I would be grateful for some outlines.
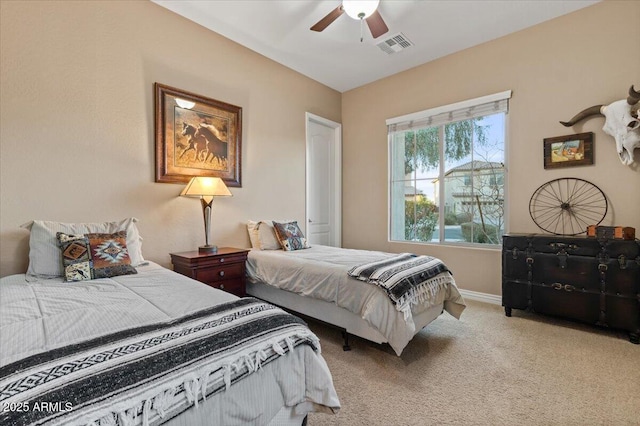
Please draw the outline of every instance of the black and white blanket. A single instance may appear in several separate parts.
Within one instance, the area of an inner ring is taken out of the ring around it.
[[[409,253],[403,253],[393,257],[356,266],[348,270],[348,275],[359,280],[376,285],[385,290],[396,309],[404,313],[405,319],[410,315],[412,306],[419,303],[428,302],[435,297],[439,289],[447,286],[454,281],[451,273],[441,260],[431,256],[419,256]]]
[[[172,321],[122,331],[81,343],[40,353],[4,366],[0,370],[0,425],[102,425],[159,424],[213,394],[224,391],[238,381],[257,371],[262,366],[294,350],[297,345],[310,345],[316,352],[320,351],[318,339],[301,320],[274,306],[252,298],[245,298],[212,307]]]

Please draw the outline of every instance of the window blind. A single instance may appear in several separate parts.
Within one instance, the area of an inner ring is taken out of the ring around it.
[[[393,118],[386,120],[389,133],[402,132],[414,129],[439,126],[445,124],[503,112],[508,112],[508,101],[511,96],[511,90],[504,92],[426,110]]]

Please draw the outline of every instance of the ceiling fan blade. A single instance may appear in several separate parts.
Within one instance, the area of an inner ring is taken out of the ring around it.
[[[340,5],[311,27],[310,30],[320,32],[324,30],[327,27],[334,21],[344,13],[344,8]]]
[[[374,39],[384,34],[389,30],[386,24],[377,9],[373,14],[369,16],[366,20],[368,26]]]

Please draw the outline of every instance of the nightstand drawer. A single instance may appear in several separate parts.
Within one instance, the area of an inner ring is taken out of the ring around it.
[[[230,254],[222,255],[218,255],[214,257],[211,257],[203,262],[201,263],[203,264],[215,266],[216,265],[223,265],[233,263],[245,262],[247,257],[246,251],[241,253]]]
[[[229,264],[222,266],[212,267],[204,269],[199,269],[195,270],[195,279],[202,282],[209,283],[243,277],[244,273],[244,263],[236,263],[234,264]]]
[[[233,294],[240,297],[245,297],[245,287],[244,282],[240,279],[236,279],[234,280],[225,280],[208,283],[206,284],[211,287],[225,291]]]
[[[236,295],[240,297],[245,297],[245,264],[247,257],[248,250],[228,247],[222,247],[215,253],[200,253],[196,251],[177,253],[170,254],[175,271],[179,273],[199,281],[211,287],[219,289]]]

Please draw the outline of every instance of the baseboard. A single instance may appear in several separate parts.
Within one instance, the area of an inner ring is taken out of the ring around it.
[[[460,289],[458,290],[465,299],[474,300],[498,305],[502,305],[502,300],[501,296],[468,290]]]

